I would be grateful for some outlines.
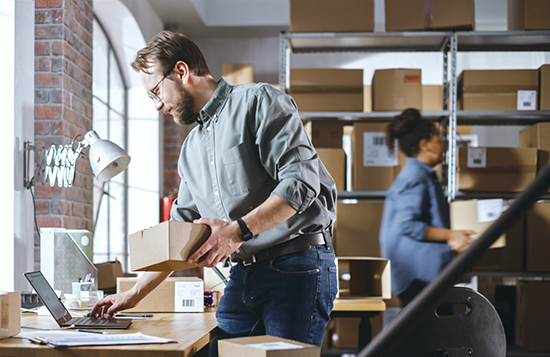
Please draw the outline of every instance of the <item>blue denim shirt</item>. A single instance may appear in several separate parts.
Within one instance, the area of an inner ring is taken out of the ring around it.
[[[448,205],[434,170],[430,167],[414,158],[407,158],[406,166],[400,173],[388,191],[386,196],[380,234],[380,239],[382,256],[391,261],[392,290],[394,294],[401,294],[413,280],[417,279],[427,283],[434,279],[441,269],[452,257],[450,246],[444,242],[424,241],[426,227],[449,228],[449,210]]]
[[[212,97],[199,113],[202,124],[194,128],[187,137],[182,147],[178,164],[178,171],[181,178],[178,196],[172,207],[171,220],[191,221],[199,217],[216,218],[230,222],[243,216],[262,203],[271,195],[280,196],[299,212],[293,217],[245,242],[237,252],[232,255],[232,259],[243,259],[263,249],[292,239],[303,233],[320,231],[331,227],[335,219],[336,187],[332,178],[320,160],[304,129],[293,98],[267,84],[256,84],[232,86],[222,77]]]

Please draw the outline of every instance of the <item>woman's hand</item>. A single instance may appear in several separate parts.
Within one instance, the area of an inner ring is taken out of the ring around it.
[[[460,253],[468,248],[474,239],[469,236],[475,233],[474,231],[458,230],[450,230],[448,234],[447,242],[452,249],[453,250]]]

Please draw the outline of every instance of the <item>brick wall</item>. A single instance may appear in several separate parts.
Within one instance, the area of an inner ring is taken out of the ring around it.
[[[188,133],[193,129],[195,125],[187,125],[183,127],[176,124],[173,120],[172,116],[162,115],[164,117],[163,121],[164,125],[164,180],[162,188],[161,196],[167,196],[171,191],[171,189],[178,189],[180,182],[180,178],[177,169],[177,165],[181,147]]]
[[[93,44],[92,40],[93,0],[35,0],[35,144],[37,148],[70,144],[73,138],[78,134],[83,134],[92,129],[92,62]],[[70,229],[93,229],[93,203],[92,199],[93,177],[89,163],[85,157],[77,160],[77,170],[74,186],[70,188],[52,187],[38,183],[35,187],[37,223],[39,227],[62,227]],[[34,246],[38,247],[38,240]]]

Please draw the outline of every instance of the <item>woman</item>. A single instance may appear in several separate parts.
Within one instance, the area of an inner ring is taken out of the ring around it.
[[[402,151],[407,157],[407,163],[387,192],[380,234],[382,256],[391,260],[392,284],[393,293],[399,296],[403,306],[407,305],[423,287],[427,285],[451,259],[453,250],[459,252],[463,251],[471,244],[470,231],[449,230],[449,207],[433,167],[441,163],[446,147],[440,137],[440,132],[433,122],[422,118],[419,111],[415,109],[406,109],[388,125],[386,135],[388,148],[393,151],[396,138]]]

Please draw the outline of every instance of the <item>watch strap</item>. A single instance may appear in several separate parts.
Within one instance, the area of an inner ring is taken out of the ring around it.
[[[253,238],[253,234],[251,230],[250,230],[242,219],[243,218],[239,218],[236,220],[239,225],[241,232],[241,239],[246,242],[247,241]]]

